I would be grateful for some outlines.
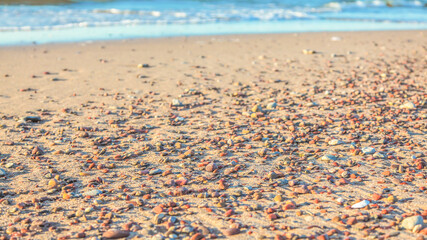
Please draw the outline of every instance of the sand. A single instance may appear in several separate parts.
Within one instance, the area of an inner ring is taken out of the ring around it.
[[[130,239],[215,239],[296,239],[300,238],[335,239],[422,239],[427,234],[426,163],[427,31],[394,31],[393,32],[321,33],[187,37],[41,45],[0,48],[0,186],[1,208],[0,233],[4,238],[47,239],[126,237]],[[424,222],[409,226],[404,218],[421,215]],[[370,203],[360,208],[352,208],[364,199]]]

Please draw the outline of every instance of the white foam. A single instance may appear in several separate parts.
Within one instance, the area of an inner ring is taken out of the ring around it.
[[[152,11],[151,14],[152,16],[159,17],[162,15],[160,11]]]
[[[23,26],[19,28],[21,31],[31,31],[33,28],[30,26]]]
[[[359,0],[355,2],[355,5],[359,7],[365,7],[366,6],[365,2],[361,1],[359,1]]]
[[[183,18],[187,17],[187,13],[183,12],[176,12],[175,11],[174,16],[178,18]]]
[[[342,7],[340,3],[336,2],[331,2],[326,4],[325,5],[325,6],[330,8],[337,9],[341,9]]]
[[[415,1],[413,2],[414,6],[423,6],[423,3],[419,1]]]

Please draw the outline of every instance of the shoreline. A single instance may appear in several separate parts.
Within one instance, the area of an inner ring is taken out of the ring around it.
[[[69,42],[73,43],[91,41],[119,40],[146,38],[189,37],[213,36],[222,35],[236,35],[241,34],[245,35],[258,34],[277,34],[323,32],[337,32],[344,31],[348,32],[381,31],[423,31],[427,30],[427,25],[422,23],[401,23],[387,22],[343,21],[325,19],[314,22],[307,20],[293,20],[286,22],[255,22],[221,23],[189,24],[140,25],[126,26],[119,25],[77,28],[69,28],[53,30],[43,30],[0,32],[0,39],[3,39],[0,46],[11,46],[15,45],[19,46],[32,45],[34,41],[38,44],[61,43]],[[30,42],[26,39],[32,39]]]
[[[417,32],[424,36],[427,32],[427,29],[400,29],[396,30],[360,30],[354,31],[350,30],[346,31],[320,31],[298,32],[289,32],[267,33],[258,33],[224,34],[196,35],[174,36],[145,37],[141,37],[118,39],[107,39],[61,42],[55,42],[28,44],[18,45],[20,44],[4,45],[0,45],[0,49],[17,48],[52,46],[84,45],[101,44],[117,44],[130,42],[134,44],[141,43],[145,41],[152,42],[167,40],[183,40],[191,39],[195,40],[197,39],[206,40],[218,38],[222,38],[227,39],[243,37],[244,38],[257,38],[263,36],[273,37],[275,36],[279,37],[305,35],[335,35],[353,35],[360,35],[365,36],[372,33],[375,35],[395,35],[399,33],[407,33],[412,34]]]
[[[0,47],[0,178],[1,207],[0,235],[30,238],[95,238],[121,236],[131,239],[159,239],[166,236],[182,239],[248,239],[337,238],[364,239],[370,237],[396,239],[422,239],[427,233],[425,197],[427,142],[426,144],[427,31],[339,32],[203,36],[48,44],[44,45]],[[360,208],[356,207],[366,201],[370,203]]]

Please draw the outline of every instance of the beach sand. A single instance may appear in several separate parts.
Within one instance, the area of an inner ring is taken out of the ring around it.
[[[423,239],[427,233],[426,163],[427,31],[394,31],[390,32],[352,32],[186,37],[8,47],[0,48],[0,210],[0,236],[30,239],[104,238],[126,236],[130,239],[162,239],[162,236],[179,239],[289,239],[306,238],[329,239]]]

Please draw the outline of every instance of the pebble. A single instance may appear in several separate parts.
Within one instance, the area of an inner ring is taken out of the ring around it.
[[[347,225],[353,225],[357,223],[357,219],[355,217],[351,217],[347,219]]]
[[[272,213],[267,215],[268,219],[272,221],[272,220],[276,220],[278,217],[276,214]]]
[[[50,179],[48,183],[48,185],[50,188],[54,188],[58,187],[59,183],[55,178],[51,179]]]
[[[164,211],[163,207],[159,206],[157,206],[153,208],[153,212],[157,214],[159,214],[163,212]]]
[[[309,102],[304,105],[307,107],[314,107],[320,105],[318,103],[314,102]]]
[[[102,236],[107,239],[116,239],[125,238],[129,236],[130,235],[129,231],[120,230],[116,229],[110,229],[105,232],[104,232]]]
[[[44,150],[40,147],[37,146],[33,148],[31,152],[33,154],[31,155],[38,156],[42,155],[44,154]]]
[[[74,236],[77,238],[85,238],[86,236],[87,235],[83,232],[79,233],[78,233]]]
[[[258,112],[262,112],[262,106],[259,104],[257,104],[255,105],[251,108],[251,111],[254,113]]]
[[[401,222],[402,227],[408,230],[410,230],[412,231],[415,226],[418,225],[423,225],[423,217],[419,215],[415,216],[414,216],[406,218]]]
[[[391,237],[394,237],[399,235],[401,233],[397,231],[394,231],[388,234],[387,235]]]
[[[42,119],[38,116],[27,116],[22,119],[27,122],[27,121],[32,122],[40,122],[41,120]]]
[[[325,154],[327,155],[323,155],[320,159],[320,160],[325,161],[333,161],[337,160],[337,157],[333,155],[329,154]]]
[[[373,157],[383,159],[387,158],[386,157],[385,155],[378,152],[375,152],[373,155]]]
[[[193,235],[190,239],[191,240],[200,240],[204,238],[205,238],[201,233],[197,233]]]
[[[272,110],[276,109],[277,105],[277,103],[275,102],[270,102],[272,103],[268,103],[266,107],[266,109],[271,110]]]
[[[168,222],[175,223],[179,220],[174,216],[170,216],[168,219]]]
[[[157,175],[162,173],[164,172],[160,169],[154,169],[150,171],[149,174],[150,175]]]
[[[351,208],[357,209],[366,207],[367,206],[370,204],[370,201],[366,200],[363,200],[357,203],[352,205]]]
[[[79,211],[76,211],[75,216],[77,217],[81,217],[85,215],[85,212],[81,210],[77,210]]]
[[[344,171],[341,173],[341,177],[346,178],[349,176],[349,172],[348,171]]]
[[[87,191],[83,193],[83,196],[88,196],[93,197],[103,193],[101,190],[98,190],[97,189],[93,190]]]
[[[303,54],[308,55],[315,54],[316,52],[316,51],[309,49],[304,49],[302,50]]]
[[[223,234],[226,236],[230,236],[235,235],[240,233],[240,230],[237,228],[230,228],[225,230],[224,229]]]
[[[89,208],[85,208],[85,213],[90,213],[94,211],[95,209],[92,207],[87,207]]]
[[[161,234],[160,233],[155,235],[150,239],[153,240],[163,240],[166,238]]]
[[[274,201],[277,202],[282,202],[283,199],[281,195],[277,195],[274,197]]]
[[[215,171],[218,167],[217,166],[215,163],[211,163],[207,165],[205,169],[207,170],[205,171],[211,172]]]
[[[2,177],[6,176],[7,173],[4,169],[0,168],[0,177]]]
[[[6,233],[10,235],[14,232],[18,231],[17,230],[16,227],[12,227],[14,226],[10,227],[9,226],[6,230]]]
[[[137,68],[149,68],[150,67],[149,64],[145,64],[147,63],[143,64],[139,64],[138,63]]]
[[[364,154],[374,154],[376,152],[375,148],[369,147],[365,147],[361,149]]]
[[[382,198],[381,194],[374,193],[372,196],[372,200],[377,201],[381,199]]]
[[[6,169],[7,168],[11,168],[15,167],[15,164],[12,162],[5,164]],[[0,176],[1,176],[1,175],[0,174]]]
[[[176,99],[173,99],[172,102],[172,106],[183,106],[183,104],[180,100]]]
[[[328,144],[332,146],[338,145],[343,143],[341,140],[337,139],[333,139],[329,141]]]
[[[395,203],[397,200],[397,198],[393,195],[388,196],[385,200],[386,202],[391,203]]]
[[[413,103],[408,101],[401,105],[400,106],[401,109],[416,109],[416,105]]]
[[[267,176],[268,179],[274,179],[278,178],[278,174],[277,173],[272,171],[273,172],[269,172]]]
[[[341,37],[336,36],[332,36],[334,37],[331,37],[331,41],[341,41]]]
[[[165,214],[161,213],[159,214],[158,214],[154,216],[153,221],[155,224],[159,224],[162,223],[163,219],[167,216]]]

